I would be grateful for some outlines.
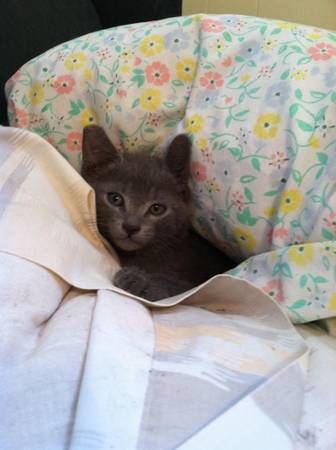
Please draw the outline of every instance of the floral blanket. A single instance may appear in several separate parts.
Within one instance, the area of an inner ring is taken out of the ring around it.
[[[208,16],[200,15],[126,26],[97,32],[58,46],[23,66],[7,83],[10,124],[35,131],[53,144],[76,169],[80,167],[82,128],[89,123],[101,123],[117,147],[129,151],[144,148],[159,151],[167,139],[182,129],[193,139],[192,184],[195,202],[194,227],[214,244],[235,256],[238,262],[243,261],[231,274],[252,282],[281,304],[292,321],[301,322],[334,316],[336,309],[336,219],[335,196],[336,154],[336,33],[289,23],[242,16]]]

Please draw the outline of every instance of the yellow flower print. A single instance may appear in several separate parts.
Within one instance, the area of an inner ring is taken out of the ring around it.
[[[176,70],[178,79],[182,81],[192,81],[194,77],[196,69],[196,63],[194,59],[190,58],[187,58],[180,61],[176,64]]]
[[[336,310],[336,293],[333,293],[330,298],[328,304],[328,308],[332,310]]]
[[[273,113],[268,113],[260,115],[254,127],[253,131],[255,135],[261,139],[268,139],[276,137],[278,133],[278,126],[280,123],[280,115]]]
[[[270,38],[266,40],[265,40],[263,44],[262,45],[263,50],[267,52],[269,52],[275,49],[277,46],[278,45],[277,42]]]
[[[307,78],[307,74],[306,71],[299,69],[297,69],[292,73],[291,78],[296,80],[299,81],[305,80]]]
[[[284,22],[280,21],[281,22],[277,22],[276,24],[279,28],[284,29],[292,29],[297,27],[297,25],[293,23],[288,22]]]
[[[265,208],[263,212],[264,212],[265,217],[269,217],[268,218],[272,217],[276,215],[276,208],[274,207],[268,207],[266,208]]]
[[[203,151],[207,148],[208,142],[207,144],[207,139],[203,137],[201,137],[200,139],[199,137],[198,144],[198,148],[202,151]]]
[[[152,112],[156,110],[158,110],[157,109],[161,103],[161,91],[158,89],[146,89],[143,93],[140,98],[140,104],[143,108]]]
[[[219,192],[220,190],[220,185],[216,179],[217,178],[213,178],[208,180],[207,179],[206,186],[207,188],[210,193],[213,192]]]
[[[253,250],[256,244],[256,241],[252,233],[240,227],[238,227],[233,229],[233,233],[237,242],[239,243],[240,247],[241,247],[246,250],[251,251]]]
[[[87,80],[89,80],[93,78],[93,71],[90,69],[86,69],[85,71],[84,69],[83,77]]]
[[[70,54],[69,54],[64,63],[65,67],[69,70],[77,70],[83,67],[86,61],[86,55],[82,52],[74,52]]]
[[[250,79],[250,75],[247,73],[245,73],[241,75],[240,80],[243,82],[245,82],[249,80]]]
[[[309,144],[313,149],[317,149],[320,148],[320,144],[319,141],[316,136],[312,136],[309,140]]]
[[[319,40],[322,36],[321,34],[317,33],[311,33],[307,35],[308,38],[312,40]]]
[[[186,128],[187,132],[192,133],[196,133],[200,131],[203,127],[204,120],[203,120],[202,116],[198,115],[199,114],[194,114],[188,118],[186,124]]]
[[[298,209],[300,206],[302,202],[302,197],[300,193],[297,189],[291,189],[289,190],[285,190],[282,194],[280,199],[279,208],[280,212],[284,214],[287,214],[292,212]]]
[[[87,108],[82,112],[80,120],[82,126],[84,127],[91,124],[98,124],[99,122],[99,117],[95,109],[91,108]]]
[[[164,47],[164,40],[162,36],[158,35],[150,35],[143,39],[140,44],[140,50],[144,55],[149,56],[154,56],[161,52],[163,52],[162,51]]]
[[[306,265],[310,263],[313,259],[314,255],[314,249],[313,244],[306,244],[304,245],[294,245],[289,249],[288,254],[288,260],[296,265],[301,267]]]
[[[216,41],[212,42],[210,45],[210,47],[214,49],[215,51],[222,52],[226,46],[226,43],[224,39],[216,39]]]
[[[332,242],[328,242],[327,244],[320,248],[320,252],[328,257],[336,256],[336,243]]]
[[[130,73],[131,69],[129,65],[125,64],[120,67],[121,72],[126,73],[124,74]]]
[[[29,92],[29,98],[32,104],[37,104],[41,103],[44,99],[45,94],[42,86],[41,83],[37,82],[33,84]]]
[[[196,14],[198,15],[195,15],[192,17],[193,21],[197,23],[198,22],[199,22],[203,19],[204,15],[200,14]]]

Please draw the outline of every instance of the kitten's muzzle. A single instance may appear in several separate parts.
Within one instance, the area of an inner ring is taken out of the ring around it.
[[[139,232],[141,228],[138,224],[125,222],[122,225],[123,230],[127,233],[128,236],[131,236]]]

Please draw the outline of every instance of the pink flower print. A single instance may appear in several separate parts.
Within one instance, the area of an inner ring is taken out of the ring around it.
[[[148,82],[152,83],[157,86],[160,86],[168,82],[170,77],[169,71],[167,66],[158,61],[156,61],[151,64],[145,69],[146,78]]]
[[[146,124],[146,126],[151,127],[158,127],[161,119],[161,116],[158,114],[150,112],[147,119]]]
[[[137,56],[135,59],[134,65],[136,66],[140,65],[142,61],[140,57]]]
[[[222,76],[219,72],[209,71],[208,71],[200,78],[200,82],[201,86],[206,88],[207,89],[212,90],[216,89],[220,87],[224,84],[224,81]]]
[[[221,65],[227,68],[231,66],[233,62],[232,58],[228,56],[226,57],[222,60]]]
[[[282,239],[286,237],[288,235],[288,231],[287,228],[283,227],[282,227],[275,229],[273,232],[273,237]]]
[[[267,65],[260,68],[259,75],[263,77],[266,77],[271,78],[274,68],[273,66]]]
[[[237,191],[232,194],[232,199],[233,205],[235,205],[241,211],[243,208],[245,203],[244,202],[244,198],[243,194],[242,194],[238,191]]]
[[[280,169],[284,166],[285,166],[289,158],[287,158],[285,152],[281,151],[277,151],[271,155],[271,162],[269,162],[269,165],[278,168],[276,169]]]
[[[28,124],[28,116],[26,112],[24,110],[20,109],[16,109],[15,116],[15,126],[19,128],[25,128]]]
[[[198,182],[204,182],[206,179],[206,166],[201,163],[197,161],[191,165],[191,172],[194,179]]]
[[[274,238],[278,238],[282,239],[288,235],[288,230],[284,227],[279,227],[273,231],[273,236]]]
[[[328,228],[331,229],[336,229],[336,214],[335,212],[331,212],[328,216],[328,217],[323,218],[323,220]]]
[[[221,32],[225,29],[225,27],[220,21],[211,19],[207,19],[203,21],[201,26],[203,31],[216,33]]]
[[[56,90],[59,94],[67,93],[67,94],[71,92],[72,91],[75,84],[75,80],[69,75],[60,75],[55,81],[54,86]]]
[[[82,134],[78,132],[70,132],[66,140],[66,142],[68,150],[73,151],[79,151],[81,150]]]
[[[283,290],[282,289],[282,285],[279,279],[272,279],[264,286],[262,288],[263,291],[276,301],[281,302],[284,300]]]
[[[336,55],[336,49],[333,45],[326,43],[323,42],[319,43],[315,46],[308,49],[309,54],[311,55],[312,59],[316,61],[321,60],[325,61]]]
[[[98,50],[97,54],[101,57],[101,59],[105,60],[112,57],[112,53],[110,49],[107,46],[106,48],[102,48]]]
[[[233,99],[232,97],[226,96],[225,97],[224,103],[227,104],[231,103]]]
[[[56,140],[51,136],[50,135],[47,139],[47,142],[53,146],[57,145],[56,144]]]
[[[123,89],[117,89],[117,96],[118,94],[119,98],[123,98],[127,96],[127,91]]]

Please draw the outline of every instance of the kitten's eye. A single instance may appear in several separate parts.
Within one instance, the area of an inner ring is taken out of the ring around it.
[[[112,192],[113,193],[108,193],[107,198],[108,196],[108,201],[114,206],[120,207],[123,206],[124,202],[124,200],[122,196],[118,193]]]
[[[159,216],[163,214],[166,210],[167,209],[165,205],[159,204],[154,204],[149,208],[149,212],[153,215],[155,216]]]

